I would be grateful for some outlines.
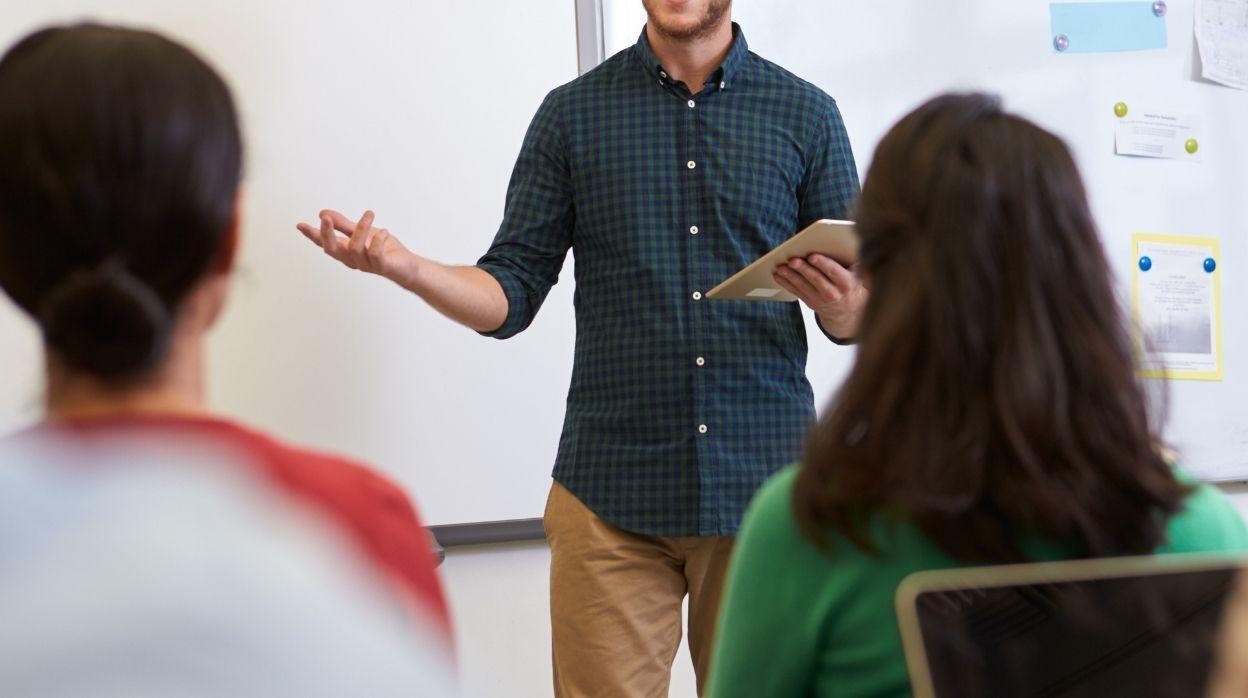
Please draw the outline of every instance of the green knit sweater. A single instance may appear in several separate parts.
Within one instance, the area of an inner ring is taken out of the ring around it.
[[[894,607],[894,595],[900,581],[914,571],[966,566],[935,547],[914,526],[873,524],[872,532],[883,553],[879,558],[866,554],[843,539],[835,539],[827,552],[819,551],[800,533],[792,513],[791,494],[798,469],[790,467],[777,474],[757,494],[745,518],[726,585],[713,658],[709,694],[712,698],[806,696],[906,696],[911,692]],[[1202,483],[1190,495],[1183,511],[1173,516],[1167,525],[1168,541],[1157,553],[1248,551],[1248,533],[1239,514],[1220,491]],[[1024,549],[1036,559],[1061,559],[1060,546],[1029,542]]]

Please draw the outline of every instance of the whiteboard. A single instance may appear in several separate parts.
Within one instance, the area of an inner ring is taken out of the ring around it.
[[[545,93],[577,74],[574,0],[419,3],[373,0],[350,3],[228,0],[214,5],[160,0],[44,0],[37,4],[4,0],[0,45],[47,21],[90,16],[160,27],[200,49],[229,79],[241,104],[249,149],[242,267],[230,307],[210,343],[211,406],[290,440],[362,458],[397,478],[417,499],[429,524],[447,524],[540,516],[562,422],[575,331],[571,303],[571,260],[531,328],[506,342],[483,338],[444,319],[396,287],[334,265],[293,230],[326,205],[357,213],[371,206],[383,224],[420,253],[441,261],[471,263],[486,249],[500,220],[506,183],[526,126]],[[1212,479],[1248,477],[1248,386],[1243,267],[1248,253],[1248,94],[1194,80],[1191,0],[1170,1],[1169,50],[1132,54],[1053,56],[1049,45],[1047,2],[990,0],[830,2],[823,0],[737,0],[734,10],[753,50],[819,85],[838,99],[863,173],[878,138],[905,112],[941,89],[985,89],[1003,94],[1007,105],[1068,139],[1080,160],[1105,240],[1127,296],[1133,231],[1220,237],[1225,378],[1221,383],[1171,383],[1169,436],[1194,471]],[[1204,115],[1204,160],[1199,164],[1119,158],[1112,155],[1113,104],[1119,101]],[[40,354],[36,331],[5,301],[0,313],[0,432],[28,423],[39,416]],[[826,401],[852,363],[855,350],[831,345],[811,322],[809,372],[819,404]],[[608,53],[634,43],[645,19],[639,0],[605,0],[603,15]]]
[[[741,24],[751,50],[823,88],[839,102],[861,173],[865,173],[876,143],[899,118],[935,93],[950,90],[980,90],[1002,94],[1006,106],[1066,139],[1078,159],[1125,306],[1129,309],[1133,232],[1217,237],[1221,246],[1224,381],[1219,382],[1169,381],[1166,438],[1178,450],[1185,466],[1207,480],[1248,478],[1248,303],[1244,287],[1248,265],[1248,93],[1202,81],[1193,42],[1193,0],[1169,0],[1167,50],[1109,54],[1056,55],[1052,49],[1048,2],[1037,0],[871,0],[867,2],[829,2],[825,0],[737,0],[733,18]],[[1113,154],[1114,104],[1120,101],[1151,109],[1195,113],[1204,117],[1201,163],[1118,157]],[[809,372],[818,402],[825,403],[852,363],[852,354],[822,344],[812,322]],[[603,0],[607,54],[634,43],[646,16],[636,0]]]
[[[39,25],[88,17],[161,29],[199,50],[231,82],[242,113],[248,150],[241,267],[229,308],[209,344],[210,401],[214,409],[290,440],[358,457],[388,472],[411,491],[429,524],[531,517],[541,513],[561,427],[573,345],[571,282],[558,285],[534,325],[518,338],[500,343],[453,324],[389,282],[345,269],[308,243],[293,226],[329,206],[358,214],[373,207],[379,221],[425,257],[470,264],[487,249],[501,219],[506,185],[525,130],[546,92],[577,75],[573,0],[451,2],[232,0],[211,3],[161,0],[1,0],[0,44],[5,47]],[[0,308],[0,432],[26,425],[40,416],[41,352],[35,328],[5,299]]]

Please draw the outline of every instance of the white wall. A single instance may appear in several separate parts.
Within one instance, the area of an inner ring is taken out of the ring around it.
[[[553,694],[551,674],[548,577],[550,553],[544,542],[451,548],[441,569],[448,593],[454,622],[464,698],[547,698]],[[696,686],[688,649],[683,641],[675,660],[670,695],[675,697],[696,696]]]

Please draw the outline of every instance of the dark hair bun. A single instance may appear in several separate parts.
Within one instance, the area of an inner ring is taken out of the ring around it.
[[[94,269],[75,271],[46,297],[38,315],[47,347],[57,358],[74,368],[104,379],[118,380],[136,376],[158,365],[167,355],[171,326],[170,313],[158,295],[146,284],[131,274],[118,261],[110,261]]]

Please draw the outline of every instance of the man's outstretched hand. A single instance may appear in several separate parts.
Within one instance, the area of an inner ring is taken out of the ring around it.
[[[297,225],[298,230],[308,239],[322,248],[326,254],[350,268],[376,274],[401,283],[404,271],[412,266],[417,257],[386,229],[373,227],[374,215],[373,211],[366,211],[357,223],[335,210],[322,210],[319,216],[319,227],[304,222]]]

